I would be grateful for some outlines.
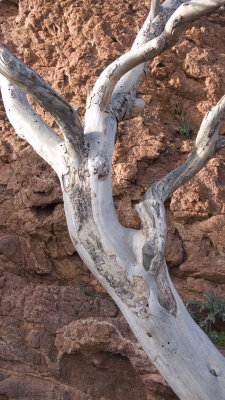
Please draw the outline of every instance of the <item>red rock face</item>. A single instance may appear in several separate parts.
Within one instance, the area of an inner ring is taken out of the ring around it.
[[[120,312],[85,266],[72,246],[67,232],[61,193],[56,175],[25,142],[16,136],[1,107],[0,168],[0,400],[106,400],[117,399],[176,400],[175,396],[148,360],[130,331]],[[203,115],[209,110],[224,93],[225,71],[225,17],[213,15],[197,22],[182,36],[179,42],[152,62],[147,76],[139,91],[147,104],[143,116],[131,121],[121,123],[116,143],[112,175],[114,200],[120,223],[138,229],[140,222],[133,207],[149,185],[183,162],[190,152]],[[96,79],[105,66],[129,48],[148,11],[148,1],[121,0],[113,1],[34,0],[8,1],[0,1],[0,40],[15,54],[34,69],[79,110],[83,118],[86,99]],[[194,297],[201,298],[207,289],[225,296],[224,242],[225,224],[224,192],[225,188],[224,149],[190,182],[176,191],[166,206],[168,225],[167,260],[174,283],[184,300]],[[41,110],[42,115],[55,128],[54,122]],[[220,134],[225,135],[225,123]]]

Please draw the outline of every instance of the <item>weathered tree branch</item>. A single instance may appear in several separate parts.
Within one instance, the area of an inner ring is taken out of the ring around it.
[[[77,163],[79,166],[79,152],[82,145],[82,141],[83,131],[76,110],[61,96],[53,89],[34,71],[19,60],[0,44],[0,73],[27,93],[42,107],[51,114],[59,126],[64,136],[66,145],[71,151],[74,147],[77,152]]]
[[[166,47],[167,41],[167,36],[164,32],[156,38],[146,43],[134,50],[131,50],[121,56],[103,71],[103,72],[96,83],[89,99],[90,106],[92,103],[99,104],[100,109],[105,105],[109,105],[111,101],[111,97],[114,89],[117,83],[121,78],[125,74],[136,66],[152,59],[162,51]]]
[[[118,242],[122,242],[124,227],[121,231],[111,210],[111,194],[110,175],[112,154],[114,145],[114,139],[117,128],[116,122],[112,113],[110,116],[110,109],[105,108],[103,97],[107,92],[108,88],[111,94],[113,88],[106,87],[106,92],[104,84],[100,85],[98,80],[97,86],[100,86],[99,92],[93,91],[93,99],[91,99],[91,107],[87,109],[85,128],[85,133],[92,136],[92,159],[96,162],[97,159],[102,169],[106,164],[108,165],[107,172],[104,178],[104,182],[96,180],[96,174],[91,180],[95,188],[96,196],[92,202],[93,207],[96,208],[96,214],[101,221],[104,232],[112,231],[106,222],[107,220],[107,215],[112,215],[111,224],[114,225],[118,235],[115,239],[114,246],[115,250],[118,246]],[[166,231],[165,227],[162,234],[162,228],[166,220],[160,221],[158,213],[163,215],[164,209],[161,194],[154,190],[156,198],[151,206],[151,211],[145,216],[143,226],[147,225],[141,248],[143,253],[135,255],[139,260],[146,270],[151,270],[158,281],[157,286],[162,288],[161,293],[159,293],[159,298],[160,304],[163,304],[163,299],[166,308],[172,312],[176,311],[176,308],[168,283],[162,287],[162,280],[157,277],[163,278],[165,274],[164,261],[164,256],[166,244]],[[130,68],[130,55],[134,64],[149,58],[149,55],[153,56],[160,51],[160,44],[163,49],[169,39],[164,31],[160,36],[140,48],[130,52],[120,57],[124,62],[118,65],[118,60],[109,67],[103,73],[103,84],[104,82],[114,85],[111,80],[112,75],[116,81],[119,79],[118,75],[123,74],[125,67]],[[132,243],[137,234],[129,232],[129,237],[132,237]],[[174,26],[174,20],[172,15],[168,26]],[[108,198],[103,208],[103,200],[107,194]],[[211,10],[215,9],[215,4],[209,6]],[[106,237],[113,237],[112,233],[108,233]],[[139,107],[139,104],[132,103],[132,106]],[[154,229],[151,227],[151,219]],[[143,48],[147,49],[144,53]],[[195,13],[191,14],[196,17]],[[216,6],[219,7],[218,2]]]
[[[145,62],[132,69],[124,75],[121,78],[117,83],[113,92],[112,101],[113,108],[118,120],[119,121],[132,118],[140,113],[144,109],[145,103],[143,99],[136,99],[136,92],[146,73],[148,68],[149,62]],[[166,23],[170,17],[174,12],[185,0],[165,0],[161,6],[159,14],[152,21],[151,9],[148,16],[138,34],[132,46],[131,50],[137,49],[142,45],[159,36],[163,31]],[[154,7],[153,1],[152,6]]]
[[[195,149],[190,157],[182,166],[151,186],[136,208],[142,221],[142,230],[125,229],[118,221],[114,209],[111,187],[111,166],[113,150],[118,126],[117,116],[111,104],[111,95],[121,94],[128,101],[124,108],[132,117],[143,108],[143,102],[133,96],[140,81],[140,77],[145,67],[137,68],[129,86],[126,73],[136,66],[149,60],[173,42],[189,22],[211,11],[219,10],[225,1],[207,0],[205,8],[203,0],[188,1],[178,9],[178,1],[166,0],[159,15],[152,21],[150,16],[139,37],[142,44],[137,39],[132,50],[111,64],[102,74],[95,86],[89,101],[85,117],[85,135],[83,136],[76,114],[70,105],[56,93],[36,74],[6,51],[1,51],[0,72],[27,92],[40,104],[53,115],[61,128],[65,138],[66,152],[59,151],[60,163],[55,162],[48,150],[53,139],[54,148],[62,147],[59,140],[49,129],[43,139],[47,138],[47,146],[44,150],[40,148],[42,137],[33,127],[33,120],[31,114],[27,125],[22,126],[22,136],[28,139],[28,127],[32,130],[30,142],[53,166],[58,172],[62,188],[66,217],[71,239],[82,259],[116,302],[126,318],[137,338],[152,361],[182,400],[222,400],[225,392],[225,360],[202,331],[192,320],[170,281],[164,257],[166,245],[166,226],[164,201],[175,189],[200,170],[205,164],[225,143],[218,138],[219,126],[224,116],[224,97],[205,118],[196,141]],[[21,126],[14,116],[24,100],[24,95],[19,89],[15,88],[17,94],[15,102],[16,112],[11,119],[19,134]],[[160,3],[157,1],[152,4],[152,16],[156,13],[153,8]],[[133,93],[129,98],[128,86]],[[23,125],[25,117],[23,111],[22,116]],[[147,44],[145,37],[145,28],[147,33]],[[10,96],[10,104],[14,104]],[[178,10],[171,16],[174,9]],[[30,105],[28,111],[32,112]]]
[[[157,15],[158,15],[160,7],[160,0],[152,0],[151,3],[150,14],[150,18],[152,22]]]
[[[225,118],[225,96],[223,96],[217,104],[206,115],[203,120],[195,142],[194,149],[191,155],[183,164],[173,171],[160,181],[155,183],[158,187],[161,186],[162,196],[165,201],[177,188],[181,186],[189,180],[204,167],[211,158],[224,146],[224,142],[219,135],[219,131],[222,123]]]
[[[109,105],[111,101],[111,96],[116,85],[123,75],[138,65],[152,59],[175,40],[177,40],[181,32],[192,22],[201,16],[206,15],[218,9],[225,4],[225,0],[209,0],[206,4],[204,0],[191,0],[193,1],[183,3],[172,15],[166,24],[163,32],[156,38],[137,48],[126,53],[116,60],[104,70],[96,83],[90,98],[90,104],[95,103],[99,104],[100,110],[103,105]]]
[[[166,308],[173,314],[176,310],[176,305],[168,282],[166,276],[167,267],[164,259],[165,255],[167,235],[164,202],[177,188],[181,186],[190,179],[205,166],[208,161],[224,146],[224,143],[218,135],[220,127],[225,117],[225,96],[224,96],[211,111],[205,116],[196,139],[194,150],[188,159],[180,166],[174,170],[161,180],[154,183],[147,191],[139,204],[135,207],[142,221],[142,231],[144,232],[145,240],[144,246],[142,247],[143,261],[144,268],[152,273],[156,282],[158,289],[158,297],[160,304]]]
[[[224,0],[191,0],[193,1],[183,3],[174,13],[170,19],[167,23],[165,27],[165,32],[168,34],[169,40],[177,40],[181,32],[188,27],[189,24],[202,16],[206,15],[220,9],[225,4]]]
[[[19,88],[0,74],[0,86],[3,100],[6,112],[9,119],[16,132],[19,136],[27,141],[42,158],[51,165],[52,168],[59,172],[60,168],[56,163],[61,161],[57,156],[61,145],[63,141],[55,131],[49,127],[33,109],[27,100],[25,93]]]

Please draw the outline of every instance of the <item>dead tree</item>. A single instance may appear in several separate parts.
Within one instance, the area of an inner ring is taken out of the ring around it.
[[[144,109],[144,101],[136,97],[136,92],[148,66],[148,62],[165,49],[172,45],[186,27],[199,17],[214,12],[224,12],[225,0],[167,0],[160,6],[160,0],[152,0],[150,13],[136,38],[131,50],[124,54],[105,69],[97,81],[87,102],[84,131],[76,110],[56,92],[35,72],[21,62],[1,45],[0,58],[1,89],[7,115],[19,136],[29,142],[36,152],[47,161],[56,172],[61,184],[68,227],[71,239],[82,259],[120,308],[134,333],[149,357],[181,400],[221,400],[225,398],[225,360],[201,329],[194,323],[170,281],[164,256],[166,245],[166,226],[164,202],[173,192],[197,173],[225,144],[219,135],[219,129],[225,115],[225,95],[218,103],[204,118],[191,155],[183,164],[152,185],[135,208],[143,224],[139,231],[122,227],[116,218],[111,191],[111,163],[118,122],[137,116]],[[32,108],[26,97],[26,93],[53,116],[62,132],[62,137],[49,127]]]

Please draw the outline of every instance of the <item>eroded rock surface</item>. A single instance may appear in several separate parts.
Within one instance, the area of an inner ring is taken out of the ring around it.
[[[119,311],[80,259],[72,245],[67,232],[59,183],[54,172],[26,143],[16,136],[1,105],[0,169],[0,400],[104,400],[119,399],[176,400],[175,396],[151,364],[131,333]],[[115,150],[112,176],[114,200],[120,223],[138,229],[140,222],[133,208],[148,186],[184,161],[190,152],[203,116],[224,93],[225,71],[225,16],[212,15],[197,22],[183,34],[179,42],[152,62],[147,76],[139,91],[147,104],[142,116],[120,124]],[[0,4],[0,34],[2,43],[34,69],[79,110],[83,118],[86,99],[96,79],[105,66],[129,48],[148,11],[148,1],[120,0],[115,1],[31,0],[10,1],[2,0]],[[225,296],[225,240],[225,209],[224,202],[225,180],[225,150],[223,150],[190,182],[176,191],[166,205],[168,225],[167,259],[173,281],[183,299],[202,298],[206,289]],[[42,115],[56,129],[54,122],[41,110]],[[225,135],[225,123],[220,134]]]

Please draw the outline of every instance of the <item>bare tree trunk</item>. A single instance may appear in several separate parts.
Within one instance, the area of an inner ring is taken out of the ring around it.
[[[170,281],[164,256],[166,247],[166,226],[164,202],[174,191],[197,173],[225,144],[219,136],[219,129],[225,116],[225,95],[219,102],[205,117],[198,134],[192,154],[182,165],[154,184],[149,188],[136,208],[142,222],[142,230],[134,230],[122,227],[116,218],[111,191],[111,166],[118,121],[136,116],[144,107],[143,99],[136,99],[136,91],[142,79],[149,61],[173,43],[186,26],[200,16],[215,11],[222,12],[225,0],[165,1],[160,8],[160,1],[156,0],[152,4],[150,12],[130,51],[122,56],[103,71],[95,85],[88,101],[83,132],[76,110],[71,105],[44,82],[41,77],[18,60],[1,46],[0,55],[1,90],[7,114],[18,135],[27,140],[33,147],[52,167],[58,174],[62,189],[68,227],[71,239],[82,259],[119,306],[135,335],[152,361],[181,400],[222,400],[225,396],[225,360],[201,329],[192,320]],[[54,117],[62,132],[63,139],[50,129],[34,111],[26,99],[25,91]]]

